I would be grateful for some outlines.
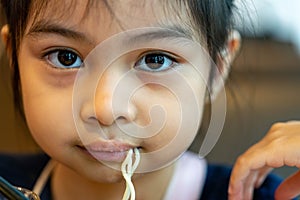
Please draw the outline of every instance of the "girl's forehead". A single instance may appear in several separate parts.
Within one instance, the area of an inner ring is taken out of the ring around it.
[[[104,28],[106,26],[112,26],[116,24],[120,27],[126,29],[149,26],[165,23],[170,23],[177,21],[172,19],[169,12],[166,12],[167,5],[168,0],[138,0],[140,1],[132,0],[67,0],[63,1],[53,0],[48,1],[35,1],[31,9],[31,15],[30,15],[28,27],[33,26],[42,22],[54,22],[67,27],[84,28],[79,26],[89,25],[95,27],[100,25]]]
[[[175,1],[165,0],[138,0],[140,1],[132,0],[67,0],[63,1],[53,0],[48,1],[35,1],[32,6],[28,25],[25,32],[25,35],[30,34],[32,32],[49,32],[58,28],[63,31],[68,29],[82,33],[91,40],[95,44],[97,44],[111,36],[120,32],[131,29],[147,27],[164,27],[162,28],[176,27],[177,29],[184,30],[191,38],[193,34],[189,27],[187,30],[185,25],[189,23],[188,21],[182,22],[188,17],[182,17],[185,15],[183,9],[173,5]],[[180,20],[176,16],[176,8],[180,9]]]

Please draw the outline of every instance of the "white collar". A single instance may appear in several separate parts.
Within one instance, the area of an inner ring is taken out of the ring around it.
[[[185,152],[179,159],[177,162],[173,177],[172,178],[164,199],[165,200],[180,200],[184,199],[195,200],[200,198],[205,181],[206,178],[207,166],[206,160],[201,158],[196,154],[189,152]]]

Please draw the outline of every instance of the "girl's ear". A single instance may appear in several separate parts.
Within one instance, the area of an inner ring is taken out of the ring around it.
[[[234,30],[232,30],[229,35],[227,42],[224,49],[218,54],[217,63],[218,67],[220,70],[220,71],[224,81],[227,77],[232,63],[236,57],[240,49],[241,45],[241,37],[238,31]]]
[[[209,94],[211,95],[211,99],[215,99],[218,93],[221,89],[221,87],[224,87],[224,83],[227,78],[230,71],[231,65],[234,60],[236,57],[240,49],[241,45],[241,37],[238,31],[234,30],[233,29],[230,33],[225,46],[223,50],[222,51],[218,53],[217,57],[216,64],[219,70],[214,76],[213,79],[212,90],[213,94]],[[224,81],[220,81],[221,78]]]
[[[1,30],[1,38],[4,45],[6,49],[7,53],[8,56],[12,55],[10,54],[11,50],[10,42],[9,33],[9,26],[7,24],[3,26]]]

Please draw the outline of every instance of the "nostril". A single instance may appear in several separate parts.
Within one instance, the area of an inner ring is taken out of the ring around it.
[[[81,108],[79,109],[73,110],[73,117],[75,121],[78,120],[79,120],[86,123],[90,123],[97,122],[97,119],[95,111],[93,105],[92,107],[92,103],[87,102],[77,107]]]
[[[129,103],[125,106],[122,108],[118,108],[120,109],[115,111],[117,112],[115,113],[118,118],[121,118],[127,121],[128,122],[132,122],[136,120],[137,116],[137,109],[134,103],[132,102]]]
[[[103,99],[101,104],[99,101],[95,107],[95,116],[99,122],[100,124],[108,126],[108,125],[112,125],[116,120],[121,121],[125,123],[131,122],[135,120],[137,115],[137,111],[134,105],[131,103],[128,105],[117,104],[113,106],[108,102],[103,102]]]
[[[97,118],[94,116],[90,116],[87,121],[88,122],[92,123],[93,121],[94,123],[98,122]]]

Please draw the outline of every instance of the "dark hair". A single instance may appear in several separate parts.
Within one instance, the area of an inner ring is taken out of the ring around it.
[[[195,31],[204,36],[211,57],[215,60],[218,54],[224,46],[227,40],[227,37],[232,25],[233,19],[234,0],[176,0],[177,5],[184,5],[189,9],[188,13],[191,18],[191,21],[196,29]],[[12,84],[14,95],[14,103],[23,116],[24,115],[22,105],[22,97],[20,87],[20,81],[18,63],[18,55],[20,43],[29,19],[34,14],[38,14],[32,12],[32,8],[44,8],[47,4],[48,1],[22,0],[1,0],[2,11],[0,11],[5,13],[4,20],[1,25],[8,24],[9,26],[9,37],[7,42],[10,44],[11,51],[10,51],[12,74]],[[94,1],[90,0],[89,1],[88,6]],[[179,16],[181,13],[177,13]]]

